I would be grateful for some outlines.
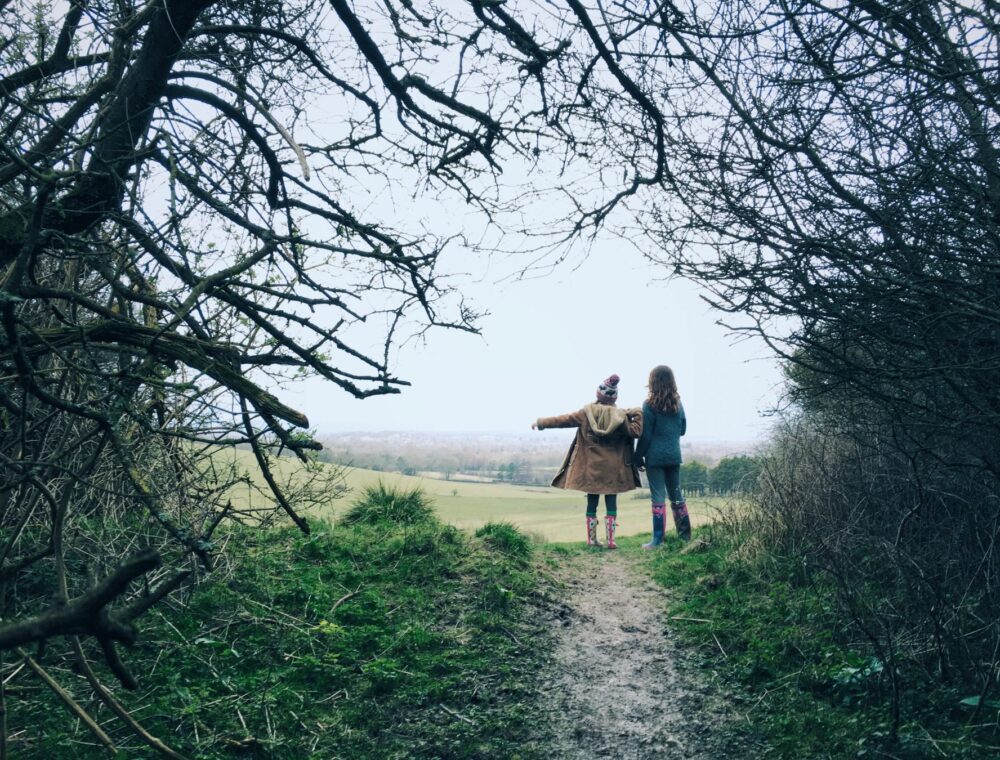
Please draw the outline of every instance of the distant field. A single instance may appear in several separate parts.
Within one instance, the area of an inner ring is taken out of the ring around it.
[[[376,484],[379,480],[403,488],[420,487],[432,497],[436,509],[442,520],[461,528],[475,529],[491,521],[508,521],[541,540],[559,542],[583,540],[584,495],[578,493],[547,487],[486,483],[468,483],[351,468],[347,472],[347,484],[353,490],[345,498],[332,501],[312,515],[335,518],[348,508],[356,493],[366,486]],[[651,529],[650,506],[647,499],[634,499],[633,492],[619,495],[619,532],[622,536],[648,533]],[[688,499],[693,525],[699,525],[714,520],[719,510],[732,508],[732,500],[714,497]],[[292,459],[282,459],[280,469],[285,477],[293,477],[298,464]],[[250,496],[236,492],[233,499],[240,501],[256,501]],[[247,466],[253,460],[244,452],[234,452]],[[603,516],[603,501],[598,514]]]

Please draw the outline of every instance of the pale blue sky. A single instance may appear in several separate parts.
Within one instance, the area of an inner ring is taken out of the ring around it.
[[[333,386],[314,379],[285,390],[284,398],[304,410],[319,433],[400,430],[525,432],[538,416],[566,413],[592,401],[597,384],[612,372],[622,376],[619,405],[640,405],[649,369],[662,362],[673,367],[690,422],[690,441],[753,441],[765,435],[769,422],[761,414],[775,404],[780,390],[780,370],[760,341],[738,340],[715,322],[720,317],[699,298],[697,286],[682,280],[654,281],[664,274],[635,252],[606,242],[597,244],[589,254],[532,280],[496,282],[503,272],[502,262],[480,281],[466,280],[461,291],[480,309],[492,312],[481,321],[482,337],[445,330],[431,331],[423,344],[405,346],[399,353],[393,371],[414,384],[400,395],[354,400]]]

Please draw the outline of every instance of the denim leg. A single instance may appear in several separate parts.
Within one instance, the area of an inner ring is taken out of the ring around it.
[[[680,465],[669,465],[662,468],[664,473],[665,487],[671,502],[675,504],[680,503],[684,501],[680,485]]]
[[[665,475],[665,468],[660,466],[647,466],[647,477],[651,494],[651,501],[655,504],[664,504],[666,500],[667,490]]]

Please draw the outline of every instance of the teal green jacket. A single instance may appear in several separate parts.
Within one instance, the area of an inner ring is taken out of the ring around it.
[[[678,465],[682,463],[680,444],[680,437],[686,433],[686,416],[682,405],[677,413],[660,412],[652,409],[647,401],[642,406],[643,418],[643,430],[636,447],[635,456],[636,464],[640,466],[655,466]]]

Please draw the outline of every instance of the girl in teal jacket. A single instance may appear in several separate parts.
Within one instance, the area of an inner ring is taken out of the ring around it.
[[[641,436],[636,447],[635,457],[640,469],[645,468],[651,493],[653,524],[653,538],[642,548],[651,549],[662,545],[665,531],[665,503],[669,495],[675,527],[682,540],[690,540],[691,528],[687,506],[680,488],[680,468],[681,462],[680,437],[686,433],[686,418],[672,370],[664,365],[659,365],[650,372],[648,387],[649,393],[642,409],[644,422]]]

